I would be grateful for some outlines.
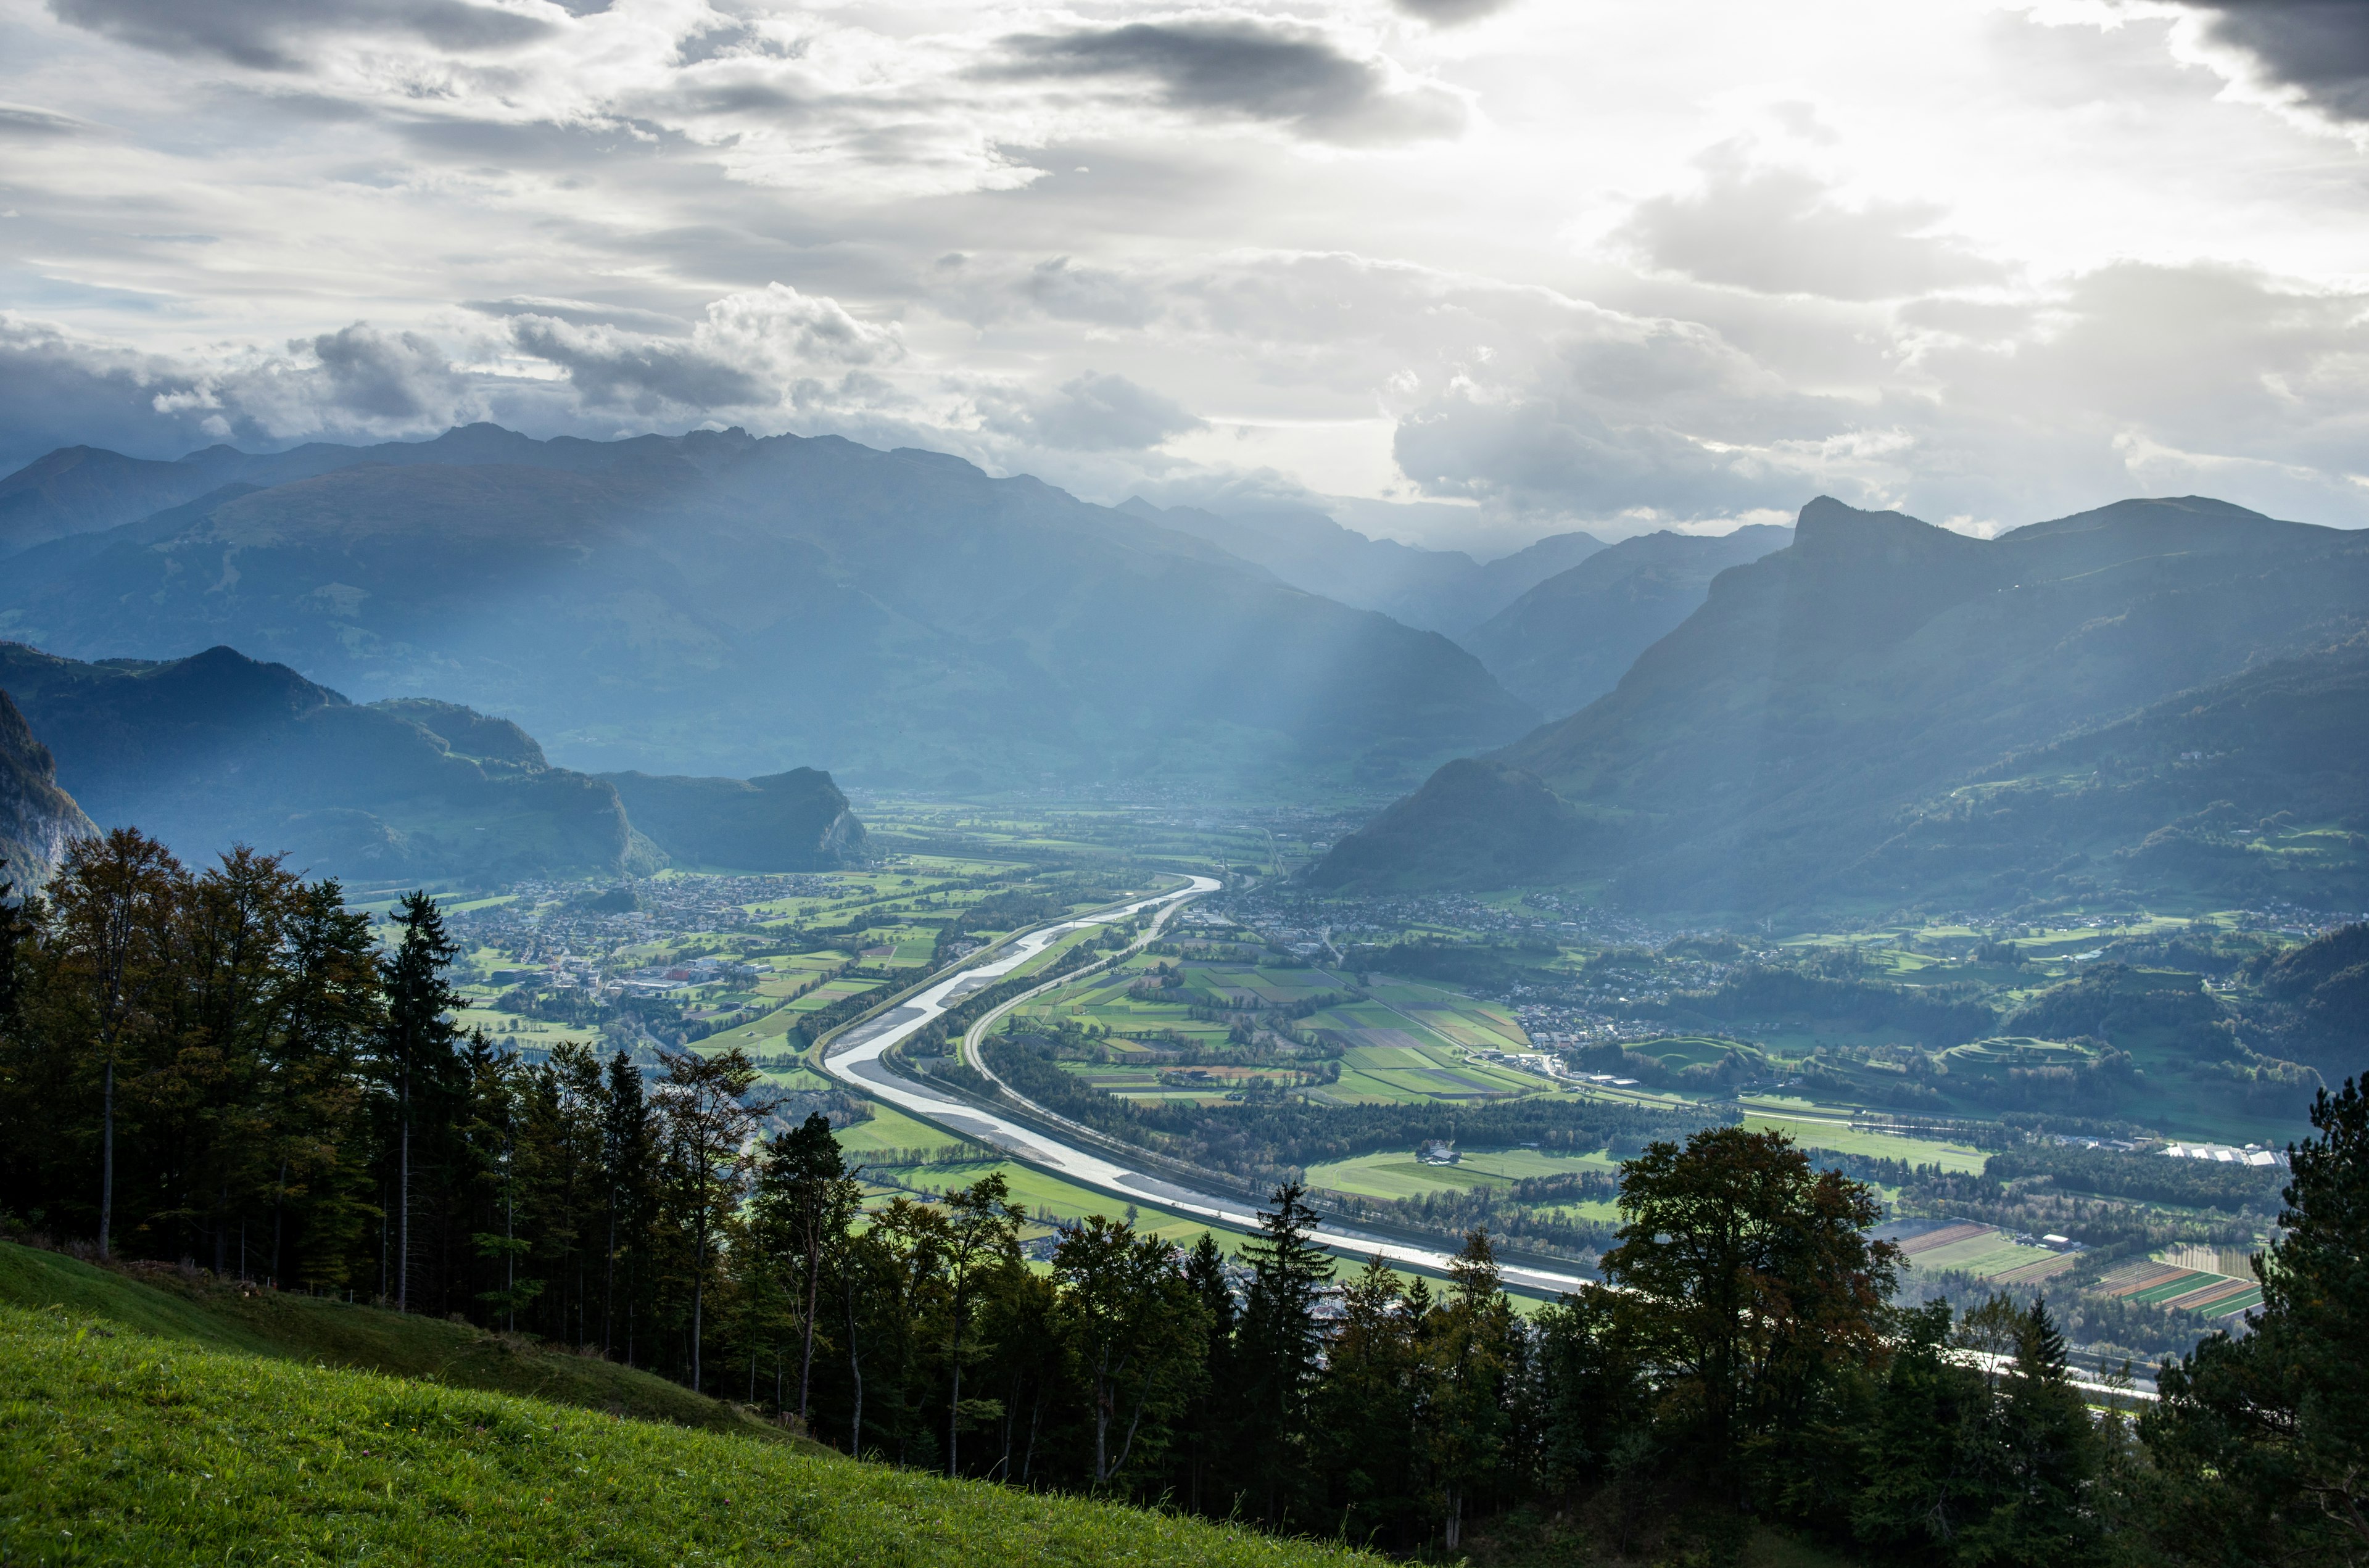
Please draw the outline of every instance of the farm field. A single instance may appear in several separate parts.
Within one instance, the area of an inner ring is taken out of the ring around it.
[[[1758,1108],[1765,1101],[1748,1104],[1744,1124],[1756,1128],[1783,1132],[1805,1148],[1826,1150],[1840,1154],[1906,1161],[1911,1164],[1936,1164],[1950,1172],[1981,1172],[1987,1155],[1966,1144],[1867,1129],[1814,1116]]]
[[[1532,1150],[1469,1151],[1454,1165],[1428,1165],[1402,1150],[1387,1150],[1309,1167],[1306,1175],[1310,1185],[1355,1196],[1393,1199],[1488,1186],[1509,1187],[1517,1180],[1583,1172],[1618,1173],[1619,1162],[1604,1150],[1580,1156],[1547,1154]],[[1580,1211],[1592,1213],[1600,1207],[1608,1217],[1611,1205],[1577,1205]]]
[[[1505,1009],[1441,987],[1384,979],[1361,992],[1355,977],[1322,967],[1298,968],[1192,961],[1171,965],[1179,982],[1149,995],[1136,992],[1164,961],[1141,956],[1119,971],[1053,994],[1023,1011],[1044,1020],[1090,1025],[1120,1048],[1131,1041],[1221,1050],[1232,1028],[1230,1016],[1255,1009],[1291,1009],[1295,1032],[1338,1051],[1339,1079],[1307,1091],[1315,1103],[1335,1104],[1478,1101],[1556,1092],[1554,1081],[1528,1071],[1474,1059],[1475,1053],[1529,1049],[1528,1036]],[[1156,1085],[1116,1078],[1107,1087],[1131,1093],[1150,1092]]]
[[[2128,1265],[2106,1276],[2100,1287],[2106,1293],[2137,1303],[2160,1305],[2194,1313],[2208,1320],[2229,1317],[2261,1305],[2261,1296],[2257,1281],[2149,1260]]]
[[[1897,1241],[1911,1271],[1967,1273],[2002,1284],[2032,1284],[2074,1266],[2078,1255],[2019,1242],[1995,1227],[1974,1222],[1910,1221],[1883,1228],[1877,1234]]]

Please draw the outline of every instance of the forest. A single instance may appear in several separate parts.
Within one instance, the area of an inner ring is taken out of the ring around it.
[[[1604,1281],[1527,1313],[1501,1288],[1490,1230],[1475,1227],[1444,1282],[1335,1260],[1295,1179],[1278,1181],[1255,1234],[1231,1256],[1208,1234],[1183,1248],[1123,1216],[1069,1226],[1045,1259],[1023,1255],[1022,1210],[994,1174],[927,1203],[867,1185],[821,1115],[791,1122],[738,1051],[667,1055],[658,1073],[573,1046],[530,1065],[463,1024],[442,911],[423,893],[404,899],[383,933],[339,889],[243,849],[194,871],[134,830],[78,841],[43,898],[0,903],[0,1212],[10,1233],[107,1259],[194,1259],[222,1276],[464,1320],[656,1370],[878,1462],[1023,1488],[1092,1494],[1411,1554],[1460,1556],[1480,1542],[1577,1540],[1733,1560],[1757,1521],[1876,1561],[1987,1564],[2360,1562],[2369,1555],[2369,1100],[2356,1083],[2318,1097],[2261,1271],[2265,1305],[2242,1336],[2217,1334],[2158,1371],[2159,1401],[2138,1407],[2075,1373],[2045,1301],[1906,1305],[1871,1186],[1813,1162],[1782,1135],[1725,1125],[1641,1142],[1620,1169],[1617,1242],[1600,1260]]]

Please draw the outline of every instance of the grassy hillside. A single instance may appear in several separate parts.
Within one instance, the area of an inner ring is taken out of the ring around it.
[[[1038,1497],[982,1484],[949,1482],[726,1436],[624,1421],[526,1399],[204,1350],[79,1314],[3,1307],[0,1321],[0,1563],[353,1562],[676,1563],[687,1562],[861,1564],[1139,1563],[1288,1564],[1356,1561],[1339,1551],[1100,1504]]]
[[[521,1394],[628,1417],[717,1431],[772,1432],[719,1402],[655,1375],[482,1332],[466,1325],[364,1306],[189,1280],[168,1269],[142,1270],[142,1278],[16,1244],[0,1243],[0,1304],[98,1317],[132,1330],[218,1351],[294,1359],[318,1367],[374,1371],[464,1389]]]

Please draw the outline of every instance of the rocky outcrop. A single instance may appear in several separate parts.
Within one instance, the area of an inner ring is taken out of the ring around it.
[[[6,691],[0,691],[0,860],[6,860],[0,881],[12,884],[18,895],[41,887],[57,869],[70,840],[95,832],[95,826],[73,797],[57,784],[54,761]]]
[[[802,767],[786,773],[747,779],[653,775],[632,772],[600,775],[616,789],[635,828],[678,864],[745,871],[768,872],[833,869],[863,859],[865,831],[828,773]]]

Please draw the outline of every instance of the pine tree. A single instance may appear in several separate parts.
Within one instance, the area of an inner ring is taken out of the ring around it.
[[[2310,1117],[2320,1135],[2289,1150],[2292,1173],[2277,1239],[2255,1265],[2264,1299],[2244,1339],[2217,1333],[2158,1373],[2159,1403],[2138,1422],[2154,1482],[2143,1522],[2150,1551],[2160,1562],[2233,1564],[2369,1562],[2369,1081],[2347,1081],[2339,1093],[2318,1093]]]
[[[401,931],[394,952],[382,962],[386,1006],[376,1066],[394,1101],[397,1130],[397,1220],[395,1229],[395,1305],[407,1311],[410,1299],[413,1151],[416,1126],[424,1113],[441,1119],[450,1116],[464,1087],[456,1048],[461,1033],[452,1015],[464,1003],[445,978],[459,951],[447,934],[438,905],[422,890],[403,898],[397,917]]]
[[[1275,1191],[1272,1208],[1259,1211],[1260,1230],[1242,1249],[1252,1275],[1238,1335],[1237,1372],[1243,1391],[1240,1481],[1259,1497],[1258,1515],[1274,1525],[1286,1525],[1296,1509],[1304,1520],[1309,1515],[1308,1400],[1321,1364],[1324,1338],[1315,1311],[1320,1294],[1333,1276],[1332,1259],[1313,1242],[1318,1221],[1304,1201],[1306,1188],[1295,1181]]]
[[[602,1355],[615,1355],[616,1275],[622,1237],[628,1242],[641,1230],[652,1186],[653,1142],[641,1073],[625,1052],[620,1050],[610,1059],[601,1111],[601,1169],[604,1228]],[[626,1358],[629,1366],[634,1360],[629,1332]],[[638,1261],[643,1249],[635,1247],[633,1254]]]

